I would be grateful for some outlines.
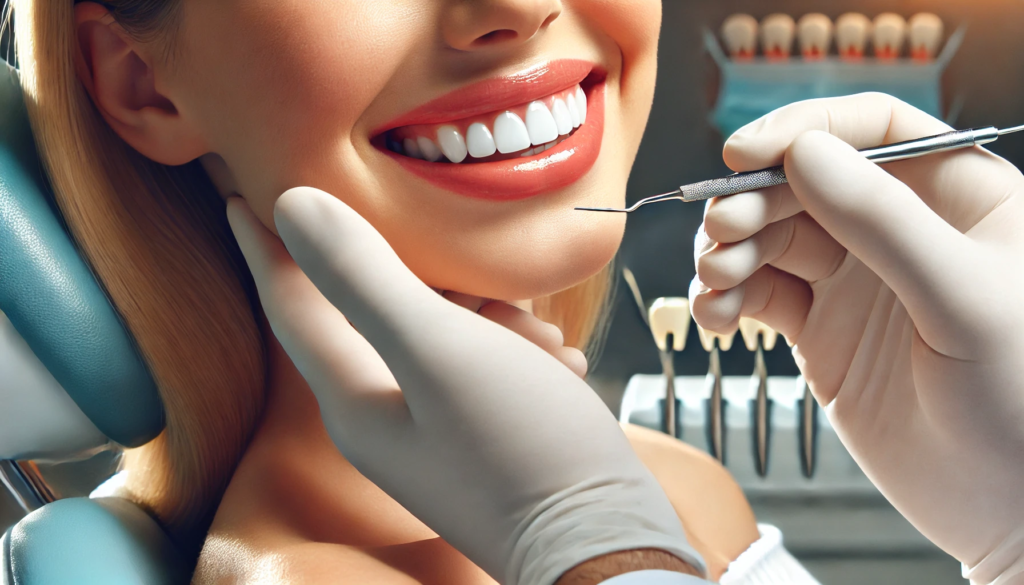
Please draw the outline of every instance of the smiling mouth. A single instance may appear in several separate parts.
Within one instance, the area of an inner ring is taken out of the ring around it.
[[[371,134],[371,144],[408,172],[446,191],[474,198],[496,201],[513,201],[557,191],[574,183],[588,173],[597,160],[603,142],[606,71],[590,61],[561,59],[538,65],[511,75],[484,80],[437,98],[383,125]]]
[[[468,164],[498,161],[535,156],[551,149],[572,136],[587,120],[587,97],[581,86],[577,84],[570,88],[518,106],[441,124],[404,126],[388,131],[385,136],[385,143],[389,151],[408,157],[433,162]]]

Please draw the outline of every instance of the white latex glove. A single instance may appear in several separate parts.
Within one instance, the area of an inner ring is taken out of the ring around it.
[[[328,433],[342,453],[356,468],[499,582],[511,584],[548,585],[579,563],[613,552],[640,549],[663,549],[704,572],[703,560],[688,544],[680,522],[660,485],[640,462],[610,411],[581,378],[542,348],[510,330],[444,298],[413,276],[374,227],[338,199],[313,188],[288,190],[276,203],[274,217],[280,240],[263,227],[240,198],[229,201],[228,218],[254,276],[268,320],[276,336],[317,397]]]
[[[978,583],[1024,580],[1024,273],[1024,178],[1014,166],[980,147],[878,166],[854,150],[950,131],[947,125],[888,95],[866,94],[803,102],[779,110],[741,129],[725,143],[724,160],[737,172],[785,163],[790,185],[709,201],[695,250],[698,278],[691,287],[692,313],[701,326],[718,331],[735,330],[739,315],[749,315],[779,330],[791,343],[798,365],[846,447],[878,488],[924,535],[965,564],[965,573]]]

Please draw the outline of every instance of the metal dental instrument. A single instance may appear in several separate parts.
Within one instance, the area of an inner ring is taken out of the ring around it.
[[[813,478],[816,457],[818,424],[817,425],[817,403],[810,391],[809,386],[801,375],[798,379],[798,385],[802,387],[802,398],[798,399],[798,408],[800,412],[799,427],[800,432],[799,441],[801,456],[801,465],[803,473],[806,478]]]
[[[674,353],[684,350],[691,318],[688,299],[679,297],[657,298],[648,310],[648,323],[660,351],[666,386],[662,420],[663,431],[672,437],[679,438],[678,415],[677,400],[675,390]]]
[[[634,275],[628,267],[623,267],[622,272],[623,278],[626,282],[631,292],[634,301],[639,310],[642,319],[645,325],[650,326],[646,307],[641,293]]]
[[[624,209],[588,207],[576,207],[575,210],[630,213],[647,204],[673,200],[692,202],[747,192],[783,184],[788,182],[783,166],[777,166],[755,171],[741,172],[721,178],[685,185],[673,192],[647,197]],[[866,149],[860,151],[867,159],[879,164],[907,159],[994,142],[1002,135],[1024,131],[1024,125],[1000,130],[994,127],[952,131],[932,136]]]
[[[705,379],[705,393],[710,396],[709,401],[707,430],[709,451],[720,463],[725,463],[723,398],[722,393],[722,376],[720,360],[720,351],[727,351],[731,349],[735,336],[735,332],[727,336],[706,331],[698,325],[698,331],[701,343],[704,348],[709,354],[709,361],[708,372]]]
[[[767,476],[768,460],[768,447],[770,431],[770,403],[767,390],[767,381],[768,377],[764,355],[765,350],[771,351],[774,347],[779,334],[761,322],[745,317],[741,317],[739,326],[740,332],[748,349],[755,352],[755,367],[751,383],[757,385],[755,397],[753,401],[754,411],[754,448],[758,474],[762,477]]]

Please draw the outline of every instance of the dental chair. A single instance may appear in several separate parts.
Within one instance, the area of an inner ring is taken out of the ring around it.
[[[65,462],[86,458],[103,450],[140,446],[156,437],[164,427],[163,407],[156,387],[132,339],[66,231],[54,204],[36,151],[16,70],[0,61],[0,480],[28,515],[0,536],[0,585],[109,584],[187,583],[192,568],[153,518],[127,500],[115,497],[56,499],[33,462]]]

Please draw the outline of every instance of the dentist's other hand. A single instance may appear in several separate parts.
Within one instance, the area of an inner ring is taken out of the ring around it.
[[[412,274],[373,227],[339,199],[312,188],[288,190],[275,205],[275,222],[281,240],[263,227],[240,198],[228,202],[229,221],[254,276],[271,329],[317,397],[328,432],[341,452],[366,476],[501,583],[549,585],[580,563],[617,551],[651,549],[669,552],[680,560],[680,570],[704,571],[703,562],[687,541],[680,522],[660,485],[641,463],[609,410],[581,378],[580,356],[562,351],[560,338],[508,305],[495,303],[481,309],[491,320],[441,297]],[[451,299],[466,306],[477,301],[465,298]]]
[[[706,329],[733,330],[740,315],[750,315],[781,331],[792,344],[801,370],[849,451],[886,496],[926,536],[972,569],[971,579],[982,584],[1024,572],[1024,296],[1024,177],[1011,164],[979,147],[878,166],[854,150],[949,131],[949,126],[898,100],[878,93],[803,102],[779,110],[738,131],[725,145],[724,160],[737,172],[784,163],[790,185],[710,201],[695,249],[698,278],[691,289],[693,317]]]

